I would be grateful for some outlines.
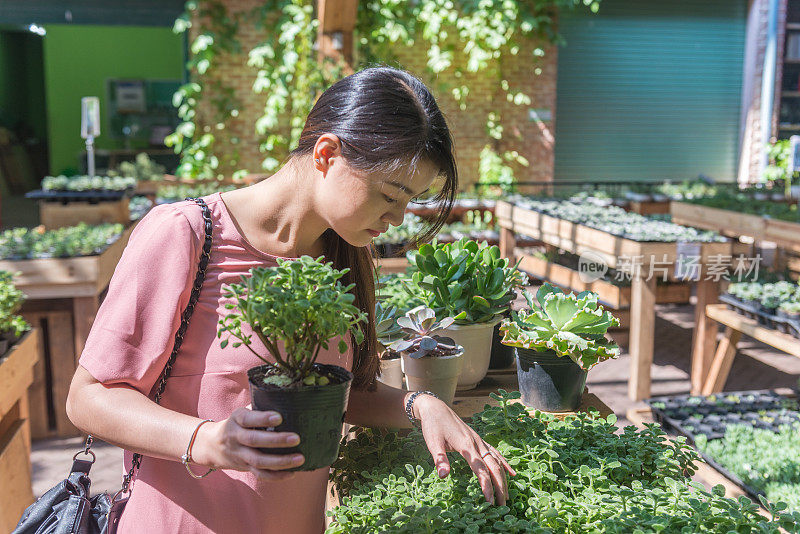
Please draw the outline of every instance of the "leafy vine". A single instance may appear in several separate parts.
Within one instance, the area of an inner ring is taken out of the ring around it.
[[[165,143],[181,155],[181,161],[176,173],[182,177],[201,179],[215,179],[220,162],[214,151],[215,135],[213,130],[222,131],[228,118],[237,116],[240,105],[233,89],[225,85],[221,78],[213,75],[216,59],[221,52],[236,54],[241,48],[236,38],[239,27],[238,19],[229,15],[224,5],[218,0],[204,0],[200,2],[192,0],[186,3],[186,11],[175,22],[173,31],[181,35],[197,25],[195,34],[189,48],[190,58],[186,67],[192,74],[192,80],[180,87],[173,96],[173,104],[177,109],[181,122],[174,132],[165,139]],[[214,112],[212,116],[204,117],[198,113],[198,105],[205,93],[215,95],[210,99]],[[234,166],[238,164],[238,150],[229,154],[228,164]],[[236,145],[237,139],[231,139],[232,145]]]
[[[428,44],[426,69],[442,91],[449,92],[461,110],[467,109],[470,93],[466,75],[475,74],[494,80],[497,93],[484,96],[496,102],[498,97],[516,106],[529,106],[531,98],[505,78],[502,59],[529,52],[535,65],[544,57],[546,46],[564,42],[557,30],[558,11],[583,5],[597,13],[600,0],[421,0],[411,3],[400,0],[369,0],[360,7],[357,27],[362,64],[385,61],[394,57],[393,47],[399,43],[413,47],[418,39]],[[487,142],[480,155],[480,182],[499,184],[503,191],[513,191],[515,182],[514,165],[527,166],[529,162],[515,150],[500,151],[500,142],[504,137],[501,114],[495,107],[486,117],[485,127]],[[542,73],[541,67],[535,66],[532,71],[538,76]],[[444,84],[443,79],[455,79],[456,83]]]

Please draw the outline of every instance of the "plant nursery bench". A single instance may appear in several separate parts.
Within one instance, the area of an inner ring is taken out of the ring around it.
[[[528,236],[576,255],[589,254],[601,260],[610,268],[623,268],[620,258],[642,258],[642,264],[633,272],[630,291],[630,342],[631,366],[628,391],[630,399],[639,400],[649,397],[654,346],[655,306],[657,299],[657,277],[662,276],[660,270],[656,276],[648,276],[652,268],[658,269],[657,265],[674,265],[681,255],[681,247],[690,247],[697,252],[700,266],[708,266],[710,258],[731,254],[731,242],[705,242],[686,245],[673,242],[655,242],[637,241],[584,225],[548,215],[507,201],[498,201],[495,210],[496,219],[501,233],[501,254],[505,257],[516,258],[516,233]],[[704,312],[706,304],[717,302],[720,291],[720,280],[707,277],[704,268],[695,284],[697,298],[693,344],[692,367],[707,370],[711,361],[703,359],[716,340],[716,331]],[[693,383],[693,390],[699,391],[702,385]],[[671,269],[666,278],[675,279]]]
[[[474,414],[483,410],[486,404],[497,406],[498,402],[488,395],[500,389],[504,389],[508,391],[518,390],[518,382],[516,365],[505,369],[490,369],[484,379],[479,383],[477,388],[469,390],[457,390],[453,405],[453,409],[460,418],[465,419],[471,418]],[[597,410],[603,418],[613,413],[612,409],[596,396],[585,389],[582,397],[581,404],[575,412],[587,412],[592,409]],[[555,413],[556,417],[562,418],[574,412],[565,412],[563,413]],[[514,403],[521,403],[521,399],[514,399]]]
[[[28,387],[34,382],[34,368],[39,358],[39,348],[40,342],[38,329],[33,329],[25,334],[6,354],[0,356],[0,482],[0,532],[10,532],[15,527],[22,513],[34,500],[31,482],[31,431],[29,417]]]
[[[673,201],[670,206],[670,211],[673,221],[679,224],[716,231],[722,234],[737,238],[745,236],[751,238],[756,242],[772,242],[785,252],[785,256],[776,256],[776,265],[779,269],[784,265],[797,274],[800,270],[800,223],[793,222],[757,215],[742,213],[736,211],[683,202]]]
[[[761,325],[754,319],[748,318],[734,310],[729,309],[725,304],[706,305],[705,312],[706,316],[711,320],[726,327],[724,334],[712,355],[704,353],[703,358],[711,360],[711,365],[704,373],[694,376],[701,371],[692,368],[692,383],[702,384],[701,395],[707,395],[722,391],[729,375],[736,352],[737,345],[743,334],[748,336],[796,357],[800,358],[800,339]]]
[[[34,369],[34,380],[29,390],[31,435],[35,439],[49,437],[67,437],[81,434],[67,419],[65,404],[70,383],[100,304],[100,298],[106,289],[135,225],[132,224],[110,245],[101,254],[90,256],[18,260],[0,260],[0,269],[16,273],[15,286],[25,293],[27,299],[20,313],[30,324],[41,331],[43,340],[39,351],[40,357]]]

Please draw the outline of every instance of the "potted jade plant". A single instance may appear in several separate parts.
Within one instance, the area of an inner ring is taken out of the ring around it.
[[[380,374],[377,379],[381,382],[399,389],[403,389],[403,375],[401,365],[400,353],[388,348],[394,341],[398,341],[402,336],[402,328],[397,322],[397,307],[382,305],[380,301],[376,301],[375,312],[375,326],[380,358]]]
[[[529,407],[549,412],[572,411],[579,406],[589,369],[601,361],[618,357],[619,347],[605,338],[608,329],[619,325],[619,321],[598,305],[597,294],[587,291],[577,294],[571,293],[567,294],[546,282],[537,292],[535,297],[528,291],[523,292],[530,309],[512,313],[511,318],[504,320],[500,330],[504,333],[503,343],[516,347],[518,379],[523,402]]]
[[[411,280],[428,307],[432,308],[438,317],[454,317],[454,323],[447,328],[446,335],[452,338],[465,349],[463,369],[458,384],[458,389],[473,389],[485,376],[489,367],[493,328],[508,310],[510,303],[514,298],[513,290],[522,283],[516,265],[510,265],[509,259],[501,258],[499,248],[463,239],[456,242],[444,244],[436,243],[422,245],[417,252],[409,252]]]
[[[452,404],[463,360],[464,349],[452,339],[435,334],[442,331],[453,323],[453,318],[447,317],[437,323],[435,312],[431,309],[424,306],[420,306],[406,312],[405,316],[397,319],[397,323],[401,326],[402,338],[390,345],[389,349],[401,353],[402,368],[410,391],[430,390],[448,404]]]
[[[349,270],[337,270],[321,259],[304,256],[293,260],[280,259],[275,267],[251,269],[249,276],[243,276],[240,283],[226,286],[224,296],[234,301],[225,305],[231,312],[219,321],[218,337],[223,338],[221,346],[245,347],[265,363],[247,370],[253,408],[257,410],[274,410],[282,415],[283,421],[275,430],[298,433],[301,443],[295,448],[262,449],[269,453],[299,452],[305,456],[305,463],[295,470],[307,471],[329,466],[336,458],[353,374],[339,366],[315,363],[320,351],[335,342],[341,354],[349,349],[344,337],[350,334],[357,345],[365,338],[360,324],[366,320],[366,315],[354,305],[355,296],[350,292],[354,285],[343,286],[340,280]],[[263,347],[254,346],[254,335]]]

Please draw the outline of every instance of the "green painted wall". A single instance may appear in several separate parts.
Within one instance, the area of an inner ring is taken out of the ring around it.
[[[653,180],[693,178],[702,173],[721,180],[735,180],[737,172],[739,127],[747,6],[746,0],[602,0],[599,14],[567,13],[562,18],[561,30],[566,39],[566,46],[559,50],[557,90],[555,167],[555,179],[606,180]]]
[[[78,156],[85,146],[80,136],[80,98],[86,96],[98,96],[101,101],[101,135],[95,142],[96,148],[119,148],[122,142],[109,138],[106,111],[106,79],[111,78],[178,79],[183,77],[183,39],[168,28],[111,26],[47,25],[44,43],[44,62],[51,173],[58,174],[67,168],[78,168]]]

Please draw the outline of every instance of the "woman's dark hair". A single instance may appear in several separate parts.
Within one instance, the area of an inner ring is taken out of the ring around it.
[[[389,172],[403,168],[413,172],[419,162],[428,161],[437,166],[444,183],[432,201],[438,206],[437,215],[414,241],[419,242],[430,240],[445,223],[453,204],[458,184],[457,170],[453,152],[453,141],[444,117],[428,88],[414,76],[404,71],[388,67],[374,67],[362,70],[335,83],[320,96],[307,118],[296,149],[292,151],[291,156],[310,156],[320,136],[327,133],[338,136],[342,146],[342,156],[351,167],[366,172]],[[359,346],[352,339],[354,387],[363,388],[372,387],[379,368],[374,322],[375,290],[375,273],[371,247],[353,247],[330,229],[324,234],[325,254],[337,269],[350,268],[342,283],[355,283],[355,304],[369,316],[365,341]]]

